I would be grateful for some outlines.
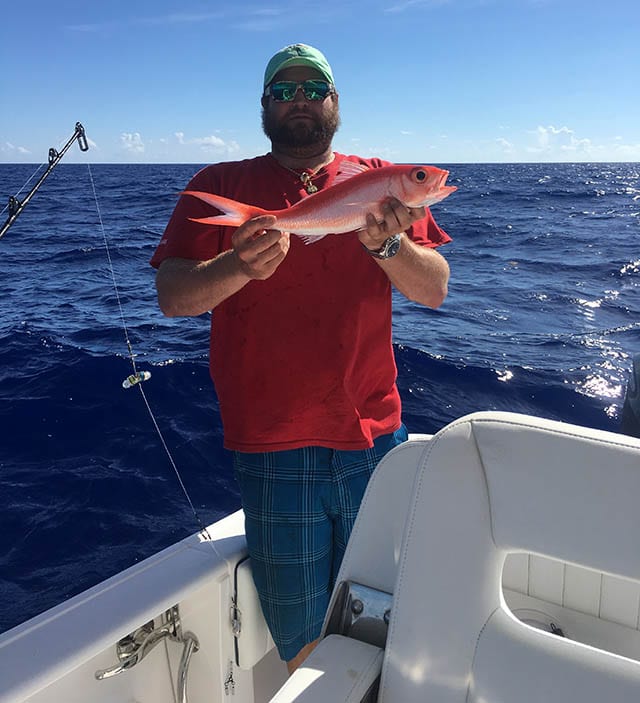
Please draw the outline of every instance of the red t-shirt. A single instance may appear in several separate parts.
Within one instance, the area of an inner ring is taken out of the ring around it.
[[[397,430],[400,425],[400,399],[396,384],[397,371],[392,348],[391,285],[386,275],[362,247],[355,233],[327,236],[309,246],[292,234],[289,252],[274,274],[264,281],[252,281],[216,307],[211,316],[210,370],[219,400],[226,448],[245,452],[277,451],[313,445],[345,450],[367,449],[377,436]],[[249,160],[207,166],[193,177],[187,189],[210,192],[270,210],[288,207],[307,195],[298,177],[268,154]],[[191,196],[181,196],[150,264],[157,267],[170,256],[206,261],[231,248],[233,228],[193,223],[188,218],[216,215],[216,210]],[[408,231],[412,239],[421,245],[434,247],[451,240],[429,215]],[[376,167],[388,165],[385,161],[336,154],[335,160],[319,172],[312,182],[321,189],[331,184],[343,159]]]

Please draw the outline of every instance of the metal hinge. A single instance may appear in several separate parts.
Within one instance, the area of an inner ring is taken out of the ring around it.
[[[232,598],[230,611],[231,615],[231,624],[232,628],[233,636],[237,638],[241,632],[241,613],[237,606],[236,598]]]

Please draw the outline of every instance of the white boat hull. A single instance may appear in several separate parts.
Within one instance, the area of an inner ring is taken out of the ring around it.
[[[178,605],[183,635],[194,634],[199,648],[190,656],[186,673],[186,700],[190,703],[259,703],[269,701],[287,677],[285,665],[279,660],[259,609],[253,584],[245,582],[240,617],[242,629],[234,631],[234,571],[246,556],[243,513],[239,511],[208,527],[210,540],[197,533],[79,595],[5,633],[0,636],[0,703],[114,703],[175,703],[184,645],[166,638],[130,669],[99,681],[95,673],[117,665],[116,642]],[[503,573],[504,598],[512,612],[527,623],[547,630],[552,623],[569,638],[640,662],[640,583],[532,554],[510,554]]]
[[[189,537],[79,595],[3,634],[0,638],[0,703],[16,703],[20,701],[60,703],[135,701],[139,703],[175,703],[176,677],[183,648],[179,643],[168,640],[160,644],[131,669],[107,679],[97,680],[94,673],[118,664],[114,643],[177,604],[179,608],[183,631],[194,632],[200,645],[190,660],[187,679],[188,702],[223,701],[231,695],[237,703],[252,703],[268,699],[286,677],[286,669],[273,650],[268,664],[246,671],[235,665],[235,645],[230,613],[234,566],[246,556],[243,513],[239,511],[212,525],[208,530],[212,541],[205,541],[199,533]],[[263,693],[255,696],[254,675]]]

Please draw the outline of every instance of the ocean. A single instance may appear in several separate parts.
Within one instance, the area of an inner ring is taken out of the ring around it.
[[[209,317],[164,319],[156,304],[153,272],[148,263],[180,192],[198,165],[93,165],[60,163],[0,242],[0,491],[0,631],[4,631],[171,544],[239,507],[229,454],[223,449],[221,423],[207,368]],[[405,422],[411,432],[434,432],[452,420],[472,411],[494,409],[521,412],[617,432],[633,356],[640,353],[640,163],[576,164],[442,164],[459,190],[432,210],[454,241],[440,249],[451,265],[449,297],[436,312],[394,296],[394,339]],[[0,164],[0,198],[27,194],[36,166]],[[125,390],[121,382],[132,372],[131,351],[137,368],[153,374],[144,385]],[[196,512],[184,495],[175,465]]]

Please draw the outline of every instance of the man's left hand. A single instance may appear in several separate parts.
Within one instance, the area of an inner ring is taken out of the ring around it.
[[[366,229],[359,231],[358,236],[362,244],[368,249],[375,251],[381,248],[386,239],[394,235],[405,231],[415,222],[426,217],[426,211],[424,207],[414,208],[408,208],[396,198],[391,198],[382,205],[383,222],[378,222],[376,218],[372,213],[368,213],[366,218],[367,224]]]

